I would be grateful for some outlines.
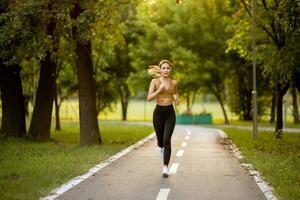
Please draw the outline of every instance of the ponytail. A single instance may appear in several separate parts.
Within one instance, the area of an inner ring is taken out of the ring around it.
[[[160,77],[161,75],[160,69],[161,65],[165,63],[170,64],[168,65],[172,68],[173,67],[171,62],[167,60],[161,60],[158,66],[156,65],[152,65],[148,67],[148,70],[147,70],[150,75],[156,78]]]
[[[156,65],[152,65],[148,67],[148,70],[147,70],[150,75],[156,78],[157,78],[161,76],[160,67]]]

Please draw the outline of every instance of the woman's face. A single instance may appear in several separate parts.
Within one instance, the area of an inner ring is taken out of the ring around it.
[[[162,76],[167,77],[168,77],[171,71],[171,68],[169,64],[167,63],[163,63],[160,68],[160,69]]]

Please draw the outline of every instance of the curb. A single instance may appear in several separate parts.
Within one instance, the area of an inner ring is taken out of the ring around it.
[[[135,149],[143,144],[148,141],[155,137],[154,131],[153,133],[146,137],[138,141],[134,144],[119,152],[89,169],[88,172],[80,176],[75,177],[66,183],[56,188],[50,192],[49,196],[39,198],[39,200],[53,200],[68,190],[72,188],[92,175],[99,171],[113,162],[118,159],[125,155],[134,149]]]
[[[262,176],[261,175],[258,171],[254,170],[254,168],[252,164],[242,162],[243,157],[244,157],[241,152],[233,142],[228,137],[225,132],[221,130],[215,129],[220,135],[222,139],[228,139],[229,143],[229,148],[232,153],[233,151],[233,153],[242,164],[242,167],[244,167],[254,179],[256,183],[260,189],[264,194],[267,200],[279,200],[273,194],[274,189],[270,184],[263,180]]]

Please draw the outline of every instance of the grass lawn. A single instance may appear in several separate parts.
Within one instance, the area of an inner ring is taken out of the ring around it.
[[[48,194],[51,190],[75,177],[84,173],[91,167],[150,134],[154,130],[149,126],[110,124],[101,122],[100,129],[103,141],[103,145],[79,146],[79,128],[77,123],[63,125],[63,131],[57,132],[53,131],[52,134],[53,141],[45,142],[30,142],[24,139],[4,138],[0,138],[0,193],[1,198],[6,200],[13,199],[27,200],[28,199],[37,199]]]
[[[275,189],[275,195],[281,199],[290,200],[300,200],[300,134],[290,133],[284,133],[282,140],[277,140],[273,138],[274,134],[273,132],[265,132],[263,131],[259,132],[259,140],[255,141],[252,138],[252,131],[246,130],[224,128],[223,130],[227,133],[228,137],[235,143],[242,152],[245,157],[244,162],[253,164],[256,169],[261,172],[267,182],[269,182]]]

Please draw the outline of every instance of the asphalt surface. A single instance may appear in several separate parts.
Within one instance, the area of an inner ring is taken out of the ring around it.
[[[162,178],[161,174],[162,170],[162,163],[155,138],[150,140],[139,147],[133,150],[104,168],[56,198],[62,200],[163,200],[167,199],[172,200],[257,200],[267,199],[258,187],[253,178],[241,165],[234,155],[229,152],[225,146],[221,144],[221,140],[219,132],[213,129],[190,126],[176,125],[172,139],[172,152],[170,164],[171,172],[168,178]]]

